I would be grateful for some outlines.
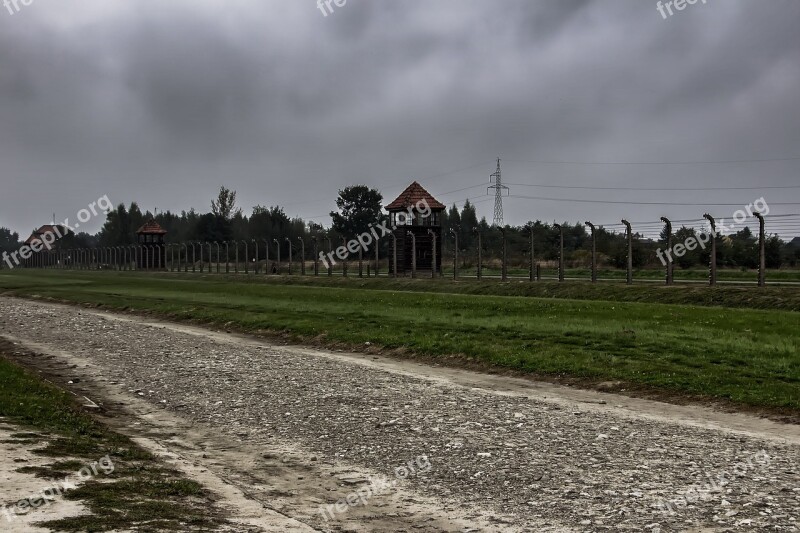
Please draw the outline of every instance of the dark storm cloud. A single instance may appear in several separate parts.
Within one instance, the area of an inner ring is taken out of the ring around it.
[[[206,34],[203,40],[190,41],[176,37],[171,29],[147,24],[132,38],[125,61],[127,65],[124,78],[127,88],[137,98],[156,128],[162,131],[166,139],[206,149],[217,145],[221,140],[228,139],[222,147],[234,140],[238,130],[237,125],[253,126],[249,122],[249,113],[259,102],[261,81],[258,73],[251,70],[247,57],[233,44],[201,27],[195,29]],[[191,34],[188,23],[181,34]]]
[[[313,1],[139,2],[37,0],[18,14],[0,13],[0,155],[3,189],[0,199],[0,224],[23,232],[57,214],[66,217],[105,193],[115,202],[137,200],[146,208],[205,210],[220,183],[238,190],[242,206],[283,204],[289,213],[311,218],[329,212],[338,188],[360,181],[381,188],[388,200],[412,179],[420,179],[447,204],[483,194],[496,155],[505,158],[504,175],[509,182],[626,186],[710,186],[796,183],[800,162],[672,166],[548,165],[529,161],[663,161],[756,159],[800,156],[799,39],[796,29],[800,5],[794,0],[712,2],[694,5],[664,21],[652,1],[545,0],[376,2],[351,0],[324,18]],[[637,220],[656,219],[664,213],[686,218],[703,208],[572,204],[510,198],[506,204],[507,221],[519,225],[530,218],[617,221],[622,214]],[[544,190],[514,186],[515,195],[651,201],[653,193]],[[664,201],[750,202],[756,198],[749,191],[715,193],[663,193]],[[786,192],[776,201],[800,201],[797,192]],[[460,172],[429,178],[482,161],[486,163]],[[479,211],[491,219],[491,202],[482,202]],[[443,193],[474,185],[468,192]]]

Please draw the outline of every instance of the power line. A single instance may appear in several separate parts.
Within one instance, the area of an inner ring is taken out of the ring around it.
[[[597,186],[580,186],[558,185],[509,183],[508,185],[527,187],[533,187],[563,189],[605,190],[654,191],[714,191],[737,190],[785,189],[800,189],[800,185],[790,186],[773,186],[751,187],[710,187],[688,188],[658,188],[636,187],[615,187],[611,186],[607,187]]]
[[[450,175],[472,169],[483,165],[488,162],[485,160],[460,169],[441,173],[423,178],[424,179],[434,179],[445,176]]]
[[[493,198],[484,196],[479,196],[475,197],[471,197],[466,199],[462,201],[457,201],[453,202],[458,208],[459,204],[462,208],[465,206],[466,202],[470,202],[473,207],[476,205],[481,204],[493,200]]]
[[[455,174],[481,166],[487,164],[487,160],[483,160],[483,161],[473,164],[472,165],[454,170],[448,171],[433,175],[416,178],[418,181],[423,180],[431,180],[446,176]],[[399,182],[392,182],[394,183],[400,183]],[[393,184],[389,184],[390,186]]]
[[[681,161],[673,161],[617,162],[587,161],[564,161],[530,160],[507,160],[505,161],[537,164],[557,165],[618,166],[635,166],[640,165],[644,166],[675,165],[703,165],[726,164],[760,163],[771,162],[800,161],[800,157],[790,157],[786,158],[747,159],[739,160]]]
[[[461,192],[479,187],[483,187],[486,183],[481,183],[475,185],[443,193],[439,193],[438,196],[445,196],[459,192]]]
[[[510,195],[511,198],[547,201],[585,203],[614,204],[643,205],[689,206],[718,206],[741,207],[741,203],[718,203],[712,202],[698,203],[676,202],[648,202],[626,201],[597,200],[579,199],[555,198],[530,196]],[[800,206],[800,202],[793,203],[789,202],[785,203],[770,203],[770,205],[779,206]]]
[[[461,168],[444,172],[438,174],[416,178],[419,181],[430,180],[462,172],[487,164],[490,160],[483,160],[483,161]],[[326,200],[312,200],[290,203],[281,205],[281,207],[293,207],[305,205],[313,205],[332,202],[327,198]],[[389,188],[385,190],[391,191],[398,190],[398,192],[403,192],[399,187],[395,188],[394,183],[401,183],[398,181],[394,182],[388,184]],[[461,191],[452,191],[456,193]]]

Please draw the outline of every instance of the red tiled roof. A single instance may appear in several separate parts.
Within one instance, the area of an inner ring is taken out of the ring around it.
[[[168,232],[162,228],[154,219],[152,219],[137,230],[136,234],[159,235],[164,235]]]
[[[420,201],[425,200],[431,209],[444,209],[447,207],[438,201],[416,181],[415,181],[404,190],[393,202],[386,206],[386,209],[390,211],[395,210],[399,210],[414,206]]]
[[[47,233],[52,233],[57,234],[59,233],[63,235],[66,233],[64,226],[48,224],[43,226],[36,231],[35,234],[40,235]]]
[[[52,234],[55,238],[57,240],[67,235],[68,231],[64,226],[48,224],[40,227],[38,230],[34,231],[24,244],[29,245],[37,241],[42,241],[41,236],[47,233]]]

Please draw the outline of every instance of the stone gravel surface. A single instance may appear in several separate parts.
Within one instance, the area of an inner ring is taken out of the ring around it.
[[[134,322],[112,320],[81,309],[30,304],[20,300],[1,298],[0,333],[31,338],[72,351],[105,368],[134,394],[197,422],[207,423],[236,439],[252,442],[292,443],[324,457],[367,467],[392,476],[393,469],[420,455],[428,456],[432,469],[406,481],[418,493],[467,507],[487,509],[511,518],[501,528],[536,531],[535,523],[577,531],[800,531],[800,447],[723,432],[627,416],[592,412],[578,405],[567,407],[524,397],[514,397],[375,368],[334,357],[293,352],[265,341],[259,345],[209,339]],[[671,500],[675,512],[664,512],[663,504]]]

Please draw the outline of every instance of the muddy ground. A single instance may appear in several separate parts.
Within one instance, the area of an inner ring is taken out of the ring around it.
[[[46,303],[0,298],[0,335],[35,353],[21,357],[57,382],[98,403],[107,422],[179,465],[190,476],[222,494],[232,517],[248,527],[270,531],[730,531],[749,530],[799,531],[800,516],[800,428],[747,415],[717,412],[701,407],[681,406],[383,358],[278,345],[256,338]],[[373,478],[385,481],[377,495],[367,492]],[[671,501],[674,513],[662,510]]]

